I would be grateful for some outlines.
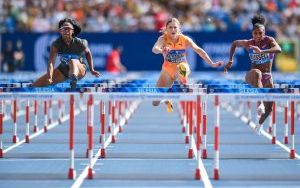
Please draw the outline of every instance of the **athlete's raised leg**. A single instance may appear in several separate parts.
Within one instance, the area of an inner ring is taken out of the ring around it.
[[[171,77],[169,74],[166,70],[162,69],[161,74],[160,72],[160,76],[157,82],[156,87],[171,87],[175,80],[172,78]],[[153,106],[158,106],[160,103],[160,101],[154,101],[152,102]]]
[[[47,73],[42,76],[35,81],[32,85],[34,87],[44,87],[50,85],[52,85],[65,81],[66,79],[62,73],[56,68],[57,69],[54,69],[53,73],[53,77],[51,82],[49,81],[49,77]]]

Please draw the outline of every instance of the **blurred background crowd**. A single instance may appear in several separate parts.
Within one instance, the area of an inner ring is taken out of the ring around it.
[[[263,13],[267,18],[267,28],[276,32],[279,37],[300,37],[300,0],[84,0],[86,1],[77,0],[2,0],[2,10],[0,14],[0,31],[3,32],[29,31],[34,32],[41,32],[56,31],[58,21],[67,16],[75,17],[82,25],[85,32],[123,32],[146,31],[158,31],[163,27],[166,20],[171,16],[178,17],[182,24],[182,31],[227,31],[236,30],[247,31],[251,29],[251,17],[258,12]]]

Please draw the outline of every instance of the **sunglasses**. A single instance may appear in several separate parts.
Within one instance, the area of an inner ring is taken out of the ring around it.
[[[74,29],[70,27],[69,27],[62,27],[58,30],[63,31],[70,31]]]

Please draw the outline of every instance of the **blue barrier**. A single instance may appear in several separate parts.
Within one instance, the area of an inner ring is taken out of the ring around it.
[[[153,54],[151,50],[154,44],[159,36],[159,32],[139,32],[135,33],[84,33],[79,37],[87,39],[94,59],[95,68],[99,70],[104,70],[107,56],[111,51],[114,45],[122,45],[124,50],[121,57],[122,61],[127,68],[132,71],[148,70],[160,70],[162,65],[162,56]],[[47,63],[51,42],[57,38],[59,34],[53,33],[4,33],[2,39],[2,46],[5,46],[7,41],[11,41],[15,44],[17,40],[21,40],[23,44],[25,55],[25,61],[22,70],[39,71],[46,71]],[[242,32],[195,32],[193,33],[184,33],[190,37],[209,54],[213,61],[220,60],[227,61],[229,56],[230,46],[233,41],[239,39],[246,39],[251,38],[251,34]],[[222,70],[222,68],[214,69],[207,65],[195,52],[188,48],[187,53],[187,58],[190,64],[191,70],[202,71],[211,71]],[[248,55],[245,50],[238,48],[235,54],[233,66],[231,70],[246,70],[250,69],[250,61]],[[271,33],[272,37],[275,34]],[[55,65],[58,65],[58,60]]]

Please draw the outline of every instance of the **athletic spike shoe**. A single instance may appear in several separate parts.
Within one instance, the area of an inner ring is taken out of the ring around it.
[[[76,87],[78,79],[76,75],[72,74],[70,77],[70,83],[71,91],[75,91],[76,89]]]
[[[262,130],[263,130],[263,124],[257,124],[255,128],[254,127],[254,132],[255,130],[256,134],[260,135]]]
[[[181,64],[177,65],[179,69],[180,79],[180,81],[184,84],[188,83],[187,82],[187,77],[186,79],[187,75],[187,71],[186,67],[183,63],[179,63]]]
[[[262,103],[258,106],[257,111],[258,116],[262,116],[260,115],[265,114],[265,107],[263,103]]]
[[[173,105],[171,101],[167,101],[166,103],[167,107],[167,112],[171,113],[172,111],[173,113]]]

